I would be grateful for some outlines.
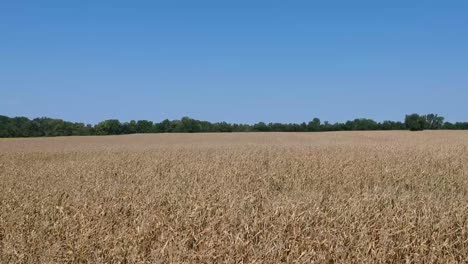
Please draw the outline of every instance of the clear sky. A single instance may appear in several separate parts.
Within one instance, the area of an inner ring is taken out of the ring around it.
[[[437,113],[452,121],[468,121],[468,5],[460,1],[352,1],[308,1],[312,3],[289,1],[111,1],[10,1],[15,4],[0,3],[0,115],[38,117],[45,116],[89,123],[115,118],[125,121],[138,118],[158,121],[186,116],[204,120],[249,123],[260,121],[271,122],[297,122],[308,121],[315,117],[334,122],[363,117],[379,120],[402,120],[406,113]]]

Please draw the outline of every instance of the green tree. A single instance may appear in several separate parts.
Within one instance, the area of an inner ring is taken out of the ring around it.
[[[255,131],[266,132],[264,131],[269,131],[269,127],[263,122],[260,122],[258,123],[253,126],[253,130]]]
[[[11,133],[12,127],[14,125],[12,125],[9,117],[0,115],[0,137],[12,137]]]
[[[429,129],[438,129],[442,128],[442,127],[444,123],[444,117],[439,116],[436,114],[428,114],[426,117],[427,124]]]
[[[122,133],[125,134],[132,134],[137,133],[137,122],[135,120],[131,120],[130,122],[122,124]]]
[[[425,116],[421,116],[415,113],[414,114],[406,115],[405,120],[405,124],[406,128],[412,131],[420,131],[424,130],[427,126],[427,121]]]
[[[307,130],[310,131],[320,131],[321,121],[319,118],[313,118],[313,120],[308,123]]]
[[[153,132],[153,122],[145,120],[140,120],[136,122],[136,133],[149,133]]]
[[[233,131],[233,127],[229,124],[226,122],[218,122],[213,124],[213,132],[231,132]]]
[[[119,120],[113,119],[109,119],[111,120],[106,120],[99,123],[95,126],[95,131],[97,135],[116,135],[121,134],[122,130],[122,125]]]
[[[183,117],[181,120],[182,123],[184,127],[185,132],[193,133],[200,132],[201,130],[201,126],[199,121],[188,117]]]
[[[160,132],[161,133],[167,133],[172,132],[172,125],[170,120],[166,119],[161,122],[162,123],[158,123],[154,126],[156,126],[156,128],[155,130]]]
[[[25,117],[9,117],[0,115],[0,137],[28,137],[51,136],[88,135],[111,135],[141,133],[164,133],[179,132],[183,133],[208,132],[239,132],[262,131],[288,132],[311,131],[332,131],[355,130],[396,130],[409,129],[414,131],[428,129],[447,129],[468,130],[468,122],[455,122],[457,123],[444,122],[444,118],[435,114],[421,115],[415,114],[405,115],[405,122],[386,121],[378,123],[371,119],[360,118],[342,123],[336,123],[332,124],[326,121],[322,124],[319,118],[315,118],[308,123],[268,123],[260,122],[254,125],[242,124],[232,124],[224,122],[211,123],[207,121],[196,120],[188,117],[184,117],[179,120],[171,120],[166,119],[159,123],[155,123],[146,120],[132,121],[123,124],[116,120],[105,120],[94,126],[88,124],[68,122],[60,119],[55,119],[43,117],[31,120]]]

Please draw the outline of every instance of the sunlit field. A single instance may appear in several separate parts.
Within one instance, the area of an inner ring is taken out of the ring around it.
[[[468,263],[468,131],[441,131],[407,132],[390,132],[268,133],[180,134],[154,134],[121,136],[0,139],[0,263],[279,263],[334,263]]]

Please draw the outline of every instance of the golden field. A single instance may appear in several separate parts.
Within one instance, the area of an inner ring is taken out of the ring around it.
[[[157,134],[95,137],[72,137],[17,139],[0,139],[0,263],[321,263],[468,263],[468,131],[436,131],[414,132],[393,131],[387,132],[271,133],[196,134]]]

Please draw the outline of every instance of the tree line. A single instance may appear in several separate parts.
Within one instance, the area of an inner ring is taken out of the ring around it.
[[[88,135],[114,135],[144,133],[188,133],[211,132],[302,132],[376,130],[409,130],[416,131],[430,129],[468,130],[468,122],[455,122],[457,123],[444,122],[444,118],[435,114],[422,115],[416,114],[405,115],[405,122],[395,121],[389,121],[377,122],[371,119],[360,118],[342,123],[335,123],[323,122],[318,118],[313,118],[311,122],[295,123],[269,123],[259,122],[253,125],[222,122],[212,122],[196,120],[188,117],[184,117],[179,120],[170,120],[166,119],[159,123],[146,120],[142,120],[126,122],[121,122],[116,119],[105,120],[95,125],[80,123],[70,122],[59,119],[46,118],[46,117],[31,119],[24,117],[14,117],[0,116],[0,137],[28,137]]]

